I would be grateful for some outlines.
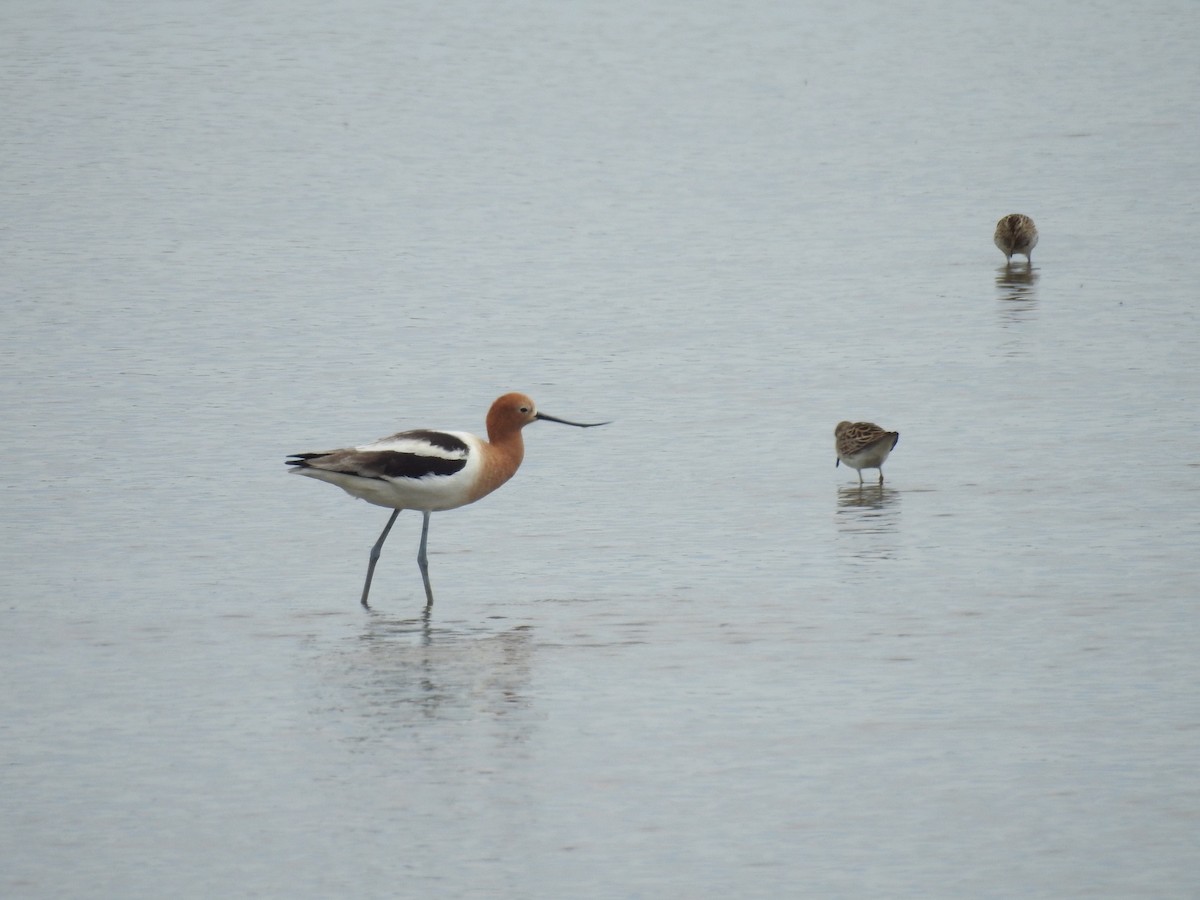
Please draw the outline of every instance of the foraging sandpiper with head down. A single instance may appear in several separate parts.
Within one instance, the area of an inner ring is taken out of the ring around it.
[[[1038,242],[1038,231],[1032,219],[1024,214],[1014,213],[1002,217],[998,222],[994,234],[994,243],[1005,255],[1010,264],[1014,254],[1026,255],[1027,263],[1031,264],[1031,252]]]
[[[863,483],[862,468],[876,468],[879,472],[879,484],[883,483],[882,465],[898,442],[899,432],[888,431],[873,423],[841,421],[835,428],[835,442],[837,457],[836,466],[842,462],[858,471],[859,483]]]

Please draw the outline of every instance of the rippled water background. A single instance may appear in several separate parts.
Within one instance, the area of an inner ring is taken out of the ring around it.
[[[1200,376],[1197,305],[1200,174],[1200,12],[1192,0],[1080,3],[1021,10],[971,3],[382,3],[48,3],[0,7],[3,150],[0,544],[0,893],[7,897],[1196,897],[1200,892],[1199,700]],[[481,504],[433,517],[430,564],[438,602],[423,620],[415,513],[401,515],[376,574],[371,614],[356,604],[368,550],[387,515],[328,486],[286,476],[281,458],[420,426],[478,430],[494,396],[517,388],[559,417],[615,422],[591,431],[534,425],[517,479]],[[881,489],[834,465],[832,427],[842,418],[873,420],[902,432]],[[997,217],[1027,212],[1043,233],[1032,264],[1006,268],[990,237]]]

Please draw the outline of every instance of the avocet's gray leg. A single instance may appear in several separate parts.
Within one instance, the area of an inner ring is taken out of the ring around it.
[[[382,532],[370,552],[368,568],[360,602],[364,608],[369,609],[368,597],[374,570],[380,555],[381,549],[400,511],[400,509],[394,510]]]
[[[423,521],[419,551],[417,560],[422,576],[427,599],[427,609],[432,606],[433,596],[428,573],[427,552],[427,541],[431,512],[427,510],[423,512]]]

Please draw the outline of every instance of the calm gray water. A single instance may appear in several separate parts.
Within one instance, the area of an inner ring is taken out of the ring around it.
[[[1047,10],[973,3],[388,3],[12,2],[0,6],[2,133],[0,475],[0,893],[7,897],[448,897],[459,898],[1194,897],[1200,894],[1198,543],[1200,536],[1200,353],[1195,285],[1200,278],[1200,10],[1192,0],[1074,3]],[[555,416],[615,423],[590,431],[534,425],[517,479],[476,506],[434,516],[429,546],[437,602],[425,620],[415,556],[420,516],[401,515],[376,574],[371,614],[357,606],[367,550],[388,515],[325,485],[286,476],[281,458],[421,426],[479,430],[493,397],[523,389]],[[832,428],[842,418],[873,420],[902,433],[881,489],[834,465]],[[1006,269],[990,238],[997,217],[1027,212],[1042,230],[1033,265]]]

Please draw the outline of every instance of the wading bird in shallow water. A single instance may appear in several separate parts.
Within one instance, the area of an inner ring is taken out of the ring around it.
[[[842,462],[858,471],[859,483],[864,483],[861,472],[862,468],[876,468],[879,472],[879,484],[883,483],[882,465],[898,442],[900,433],[885,430],[873,423],[841,421],[835,428],[835,440],[837,459],[835,467]]]
[[[522,428],[538,419],[585,428],[609,423],[575,423],[538,412],[532,400],[522,393],[508,393],[495,400],[486,417],[488,441],[463,431],[407,430],[365,445],[319,453],[292,454],[287,461],[291,472],[334,484],[350,494],[375,505],[394,510],[371,552],[360,603],[367,609],[372,576],[383,545],[401,509],[419,510],[424,517],[417,560],[429,607],[433,601],[426,555],[430,513],[457,508],[474,502],[500,487],[514,475],[523,460]]]
[[[1027,258],[1027,262],[1031,264],[1031,252],[1038,242],[1038,232],[1032,219],[1023,214],[1013,213],[1003,217],[998,221],[994,235],[994,243],[1005,255],[1010,264],[1013,254],[1024,254]]]

